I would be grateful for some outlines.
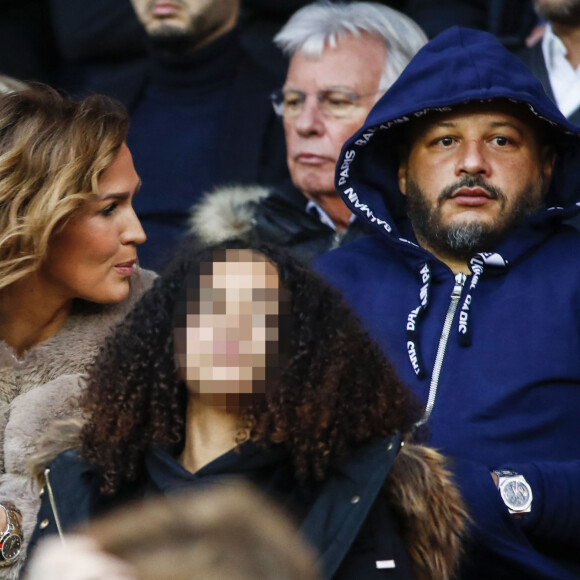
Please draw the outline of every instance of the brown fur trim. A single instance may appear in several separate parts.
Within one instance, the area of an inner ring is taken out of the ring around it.
[[[415,578],[423,580],[446,580],[454,576],[457,571],[462,551],[462,541],[470,520],[462,499],[445,464],[445,458],[436,450],[420,445],[405,443],[398,455],[386,483],[386,490],[391,507],[401,523],[406,545],[413,562]]]

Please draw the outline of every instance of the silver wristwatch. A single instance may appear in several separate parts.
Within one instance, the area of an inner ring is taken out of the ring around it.
[[[531,487],[522,475],[512,471],[504,470],[498,470],[493,472],[498,476],[498,489],[503,500],[510,513],[517,517],[521,517],[531,512],[531,508],[533,497]]]
[[[20,554],[23,541],[23,536],[19,516],[20,512],[16,509],[0,503],[0,507],[5,511],[7,523],[5,529],[0,534],[0,566],[8,566],[13,564]]]

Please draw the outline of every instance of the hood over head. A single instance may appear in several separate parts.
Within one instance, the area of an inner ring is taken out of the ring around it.
[[[401,132],[407,130],[409,122],[435,111],[452,111],[454,106],[472,102],[484,102],[497,99],[505,99],[520,104],[545,124],[558,152],[558,156],[546,202],[546,209],[532,219],[536,223],[559,216],[563,219],[579,213],[580,187],[580,128],[569,122],[546,94],[541,84],[522,62],[501,45],[491,33],[454,26],[440,34],[420,50],[392,86],[371,110],[363,127],[345,143],[338,161],[335,184],[338,192],[353,212],[385,233],[400,239],[402,234],[397,223],[406,216],[404,196],[400,193],[397,176],[398,164],[398,147],[403,142]]]

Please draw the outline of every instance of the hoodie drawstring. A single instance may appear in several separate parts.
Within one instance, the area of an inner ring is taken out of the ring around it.
[[[490,266],[498,268],[505,268],[507,263],[500,254],[494,253],[480,253],[471,258],[469,263],[469,267],[472,273],[471,281],[459,312],[458,327],[459,344],[462,346],[469,346],[471,342],[470,308],[472,303],[473,293],[477,286],[486,266]]]
[[[407,348],[408,354],[413,370],[418,378],[424,378],[426,374],[420,350],[419,335],[419,324],[429,305],[429,295],[432,276],[428,263],[424,263],[419,270],[419,274],[422,283],[419,294],[419,305],[408,313],[406,329]],[[507,261],[498,253],[479,253],[470,260],[469,267],[472,273],[470,284],[459,311],[458,322],[458,338],[460,346],[469,346],[471,342],[471,329],[470,310],[473,298],[473,294],[485,270],[489,268],[507,268]]]
[[[408,353],[412,367],[418,378],[422,378],[426,375],[420,352],[418,327],[421,318],[427,309],[429,302],[429,292],[431,280],[431,272],[428,264],[426,262],[419,271],[422,284],[419,295],[419,305],[410,312],[407,319],[406,331]]]

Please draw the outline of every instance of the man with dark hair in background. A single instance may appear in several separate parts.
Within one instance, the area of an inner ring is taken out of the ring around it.
[[[93,88],[118,98],[130,109],[131,125],[128,140],[144,185],[135,200],[135,207],[148,237],[147,246],[140,255],[142,265],[162,271],[185,229],[190,207],[203,192],[224,183],[256,183],[272,185],[287,177],[283,131],[270,106],[269,94],[281,81],[253,60],[241,47],[237,26],[240,0],[131,0],[136,13],[148,35],[150,62],[124,78],[122,83]]]

